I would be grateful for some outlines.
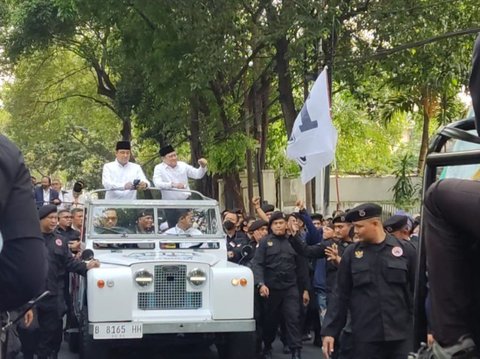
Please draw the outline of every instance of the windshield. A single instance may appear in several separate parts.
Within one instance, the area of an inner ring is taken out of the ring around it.
[[[89,227],[89,232],[96,235],[105,235],[110,237],[113,235],[119,235],[136,234],[141,236],[158,238],[158,235],[188,237],[220,234],[217,221],[215,208],[165,208],[143,207],[125,207],[117,208],[105,206],[106,207],[94,207]]]

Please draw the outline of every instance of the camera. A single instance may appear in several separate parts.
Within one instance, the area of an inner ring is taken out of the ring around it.
[[[140,183],[140,179],[136,179],[133,181],[133,185],[134,189],[138,189],[137,188]]]

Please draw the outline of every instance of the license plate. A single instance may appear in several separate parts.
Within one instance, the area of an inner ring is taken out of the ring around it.
[[[118,322],[120,323],[97,323],[93,324],[93,339],[115,339],[138,338],[143,338],[143,323],[134,323],[130,322],[124,323]]]

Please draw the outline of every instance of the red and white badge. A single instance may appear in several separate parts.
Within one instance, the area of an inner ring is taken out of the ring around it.
[[[57,238],[55,241],[55,244],[58,246],[62,246],[63,242],[61,239]]]
[[[403,254],[403,249],[400,247],[397,246],[392,248],[392,252],[393,256],[398,257],[402,256]]]

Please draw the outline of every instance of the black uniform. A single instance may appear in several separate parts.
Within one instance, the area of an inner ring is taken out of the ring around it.
[[[48,274],[46,282],[46,288],[50,291],[50,295],[41,301],[37,307],[40,333],[37,354],[39,358],[46,357],[50,355],[58,353],[62,339],[62,318],[66,310],[64,298],[64,291],[65,277],[68,272],[74,272],[85,276],[87,269],[85,263],[74,258],[67,245],[66,241],[55,233],[43,233],[48,255]]]
[[[227,251],[231,251],[234,255],[233,258],[229,258],[228,260],[232,262],[238,263],[242,257],[241,251],[243,247],[244,246],[248,244],[249,240],[244,232],[240,231],[236,231],[234,235],[231,237],[227,235],[226,237],[227,245]]]
[[[341,240],[327,240],[315,245],[308,245],[303,241],[293,237],[290,239],[293,247],[299,254],[311,258],[325,258],[325,249],[335,244],[337,245],[339,256],[342,257],[345,249],[354,242],[349,242]],[[336,290],[338,266],[328,260],[326,263],[326,284],[327,304],[327,312],[324,321],[324,327],[329,321],[334,320],[332,312],[328,308],[329,308],[336,304]],[[348,321],[346,326],[342,332],[342,338],[338,337],[335,343],[335,350],[332,355],[332,359],[340,359],[350,358],[351,347],[350,340],[351,329]]]
[[[80,239],[80,232],[76,230],[71,227],[67,227],[66,231],[62,228],[58,226],[55,230],[55,233],[59,235],[67,241],[67,245],[69,241],[79,241]]]
[[[355,243],[347,247],[342,257],[338,272],[337,301],[335,306],[328,310],[333,310],[335,319],[322,328],[322,335],[335,337],[339,335],[346,322],[348,309],[351,313],[354,342],[354,358],[359,359],[405,359],[409,350],[410,341],[408,340],[412,330],[413,294],[415,275],[415,264],[416,256],[414,248],[410,245],[387,234],[385,240],[379,244],[371,244],[364,242]]]
[[[277,236],[272,233],[263,238],[260,242],[253,259],[253,271],[255,279],[255,284],[259,287],[264,284],[269,288],[270,295],[265,301],[265,312],[263,336],[264,343],[267,350],[271,349],[271,345],[274,340],[280,316],[281,313],[285,319],[287,339],[289,345],[292,350],[298,350],[302,348],[302,343],[299,322],[299,287],[298,283],[302,283],[303,288],[307,289],[309,285],[308,272],[308,268],[305,259],[299,256],[292,247],[286,236]]]
[[[0,254],[0,311],[17,308],[24,304],[29,300],[41,293],[43,289],[46,273],[46,257],[39,226],[38,216],[32,195],[32,187],[30,174],[26,167],[22,156],[17,147],[4,136],[0,135],[0,230],[3,237],[3,249]]]

